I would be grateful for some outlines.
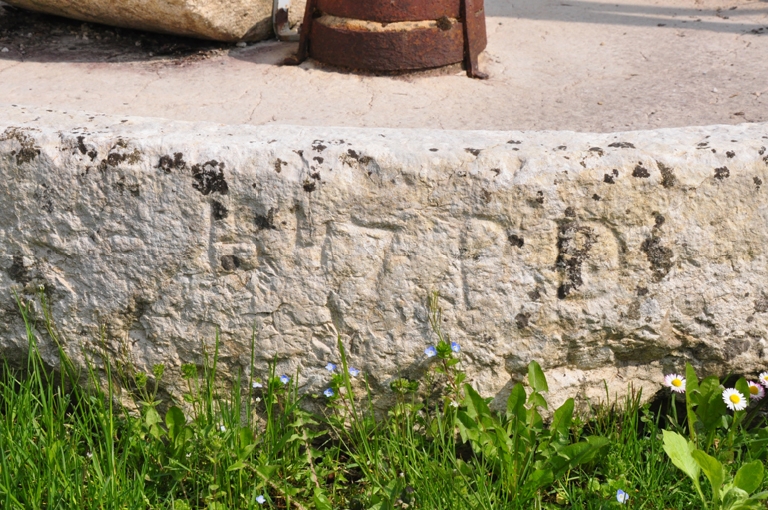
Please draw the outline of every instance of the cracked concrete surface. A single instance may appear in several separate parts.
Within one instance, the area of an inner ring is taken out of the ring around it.
[[[107,56],[92,38],[59,36],[46,39],[46,51],[32,51],[29,46],[41,36],[30,29],[30,45],[0,35],[0,46],[10,50],[0,53],[0,102],[53,108],[233,124],[293,124],[297,125],[505,130],[569,130],[603,132],[698,125],[768,121],[768,58],[768,1],[685,0],[622,0],[615,2],[568,0],[486,0],[489,42],[480,64],[492,77],[487,81],[469,80],[458,66],[401,76],[360,75],[332,69],[309,61],[296,68],[275,65],[296,50],[296,44],[269,41],[242,48],[224,45],[198,59],[151,55],[135,48],[139,35],[124,35],[125,52],[118,48]]]

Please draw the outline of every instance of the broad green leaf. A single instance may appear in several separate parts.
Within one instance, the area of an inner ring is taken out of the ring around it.
[[[146,409],[145,422],[148,427],[150,427],[162,421],[160,415],[154,407],[147,407]]]
[[[279,467],[280,466],[267,465],[263,466],[256,467],[256,471],[264,480],[268,480],[274,477],[278,471]]]
[[[712,376],[704,379],[700,385],[700,401],[695,412],[699,420],[708,432],[713,430],[722,424],[722,417],[726,414],[727,408],[725,403],[722,398],[722,392],[718,377]]]
[[[693,480],[697,486],[700,473],[700,468],[690,453],[694,450],[694,445],[679,434],[671,431],[663,430],[663,447],[673,464],[680,469]]]
[[[240,444],[242,448],[246,448],[253,443],[254,437],[253,433],[251,429],[247,427],[241,427],[238,435]]]
[[[574,399],[569,397],[554,413],[552,421],[550,426],[550,430],[554,431],[564,437],[568,437],[574,409]]]
[[[528,368],[528,375],[529,383],[535,392],[543,392],[548,391],[548,387],[546,379],[542,370],[539,364],[535,361],[530,361]]]
[[[749,494],[753,492],[759,488],[762,482],[764,475],[764,467],[762,461],[758,460],[742,465],[737,472],[733,482],[735,486],[743,490]]]
[[[521,383],[517,383],[512,389],[512,390],[507,401],[507,408],[506,415],[508,420],[515,418],[521,421],[525,419],[525,403],[527,398],[525,390]]]
[[[238,461],[233,464],[227,468],[228,472],[240,470],[246,467],[248,465],[243,461]]]
[[[535,407],[540,407],[544,409],[548,409],[547,403],[543,396],[535,391],[531,393],[528,399],[528,403],[533,405]]]
[[[686,396],[686,409],[688,421],[688,426],[690,438],[695,442],[696,438],[695,426],[697,421],[696,414],[694,410],[694,407],[698,402],[700,396],[698,378],[694,369],[691,364],[687,362],[685,367],[686,387],[685,398]]]
[[[528,477],[520,492],[524,494],[532,494],[541,488],[549,485],[554,482],[555,478],[551,470],[545,469],[537,469]]]
[[[315,487],[313,497],[314,507],[318,510],[333,510],[331,503],[319,487]]]
[[[179,407],[173,406],[168,409],[165,418],[165,422],[168,429],[169,435],[172,441],[176,439],[186,423],[186,420],[182,411]]]
[[[721,491],[725,476],[722,464],[718,460],[702,451],[697,449],[691,451],[691,455],[695,461],[701,468],[711,485],[715,501],[720,501],[722,497]]]
[[[467,409],[468,414],[472,417],[473,413],[478,418],[481,423],[486,424],[488,418],[492,418],[492,414],[485,400],[469,385],[465,384],[464,386],[465,390]]]

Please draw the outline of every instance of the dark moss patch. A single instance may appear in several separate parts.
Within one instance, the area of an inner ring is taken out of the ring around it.
[[[530,313],[520,312],[515,317],[516,325],[518,329],[523,329],[529,326]]]
[[[304,191],[308,193],[314,192],[317,188],[316,182],[308,180],[304,182],[303,187]]]
[[[465,148],[464,150],[469,153],[476,157],[480,155],[481,150],[472,148]]]
[[[753,181],[756,187],[756,190],[760,190],[761,187],[763,183],[762,179],[758,178],[760,177],[755,176],[753,179]]]
[[[624,148],[622,149],[630,148],[634,149],[635,147],[632,143],[626,142],[615,142],[608,145],[608,146],[612,148]]]
[[[613,169],[611,173],[612,174],[604,174],[603,182],[610,184],[614,184],[615,183],[615,179],[619,176],[619,172],[617,169]]]
[[[507,144],[511,144],[518,145],[522,143],[521,141],[517,140],[511,140],[507,141]]]
[[[536,196],[535,202],[541,205],[544,203],[544,196],[543,191],[538,191],[537,194],[537,198]]]
[[[14,255],[12,259],[12,264],[6,271],[10,278],[14,281],[19,283],[24,284],[28,283],[31,279],[28,274],[28,272],[24,265],[23,261],[23,257],[20,255]]]
[[[673,172],[671,168],[667,166],[663,163],[657,160],[657,165],[660,171],[662,178],[661,183],[663,187],[668,189],[673,187],[676,183],[676,177]]]
[[[131,165],[139,163],[141,159],[141,154],[136,148],[132,152],[128,151],[128,143],[121,139],[118,140],[109,151],[107,157],[100,162],[99,166],[99,170],[103,172],[107,170],[107,166],[115,167],[123,163],[131,164]]]
[[[637,287],[636,291],[637,295],[637,296],[642,297],[647,295],[649,291],[648,288],[644,287]]]
[[[34,161],[41,153],[40,147],[35,146],[33,138],[26,134],[24,129],[11,127],[6,129],[0,136],[0,141],[15,140],[20,144],[20,149],[17,151],[12,151],[11,154],[15,156],[18,165]]]
[[[599,195],[595,194],[593,194],[592,199],[595,201],[600,201],[601,199],[601,197]]]
[[[168,155],[161,156],[157,168],[158,168],[169,174],[174,170],[179,171],[186,169],[187,165],[183,158],[183,154],[179,152],[173,154],[173,158],[172,156]]]
[[[535,289],[532,291],[528,292],[528,295],[531,300],[536,301],[540,299],[541,297],[541,293],[539,289]]]
[[[327,147],[328,146],[324,145],[322,140],[314,140],[312,146],[313,150],[317,152],[323,152]]]
[[[593,147],[589,148],[590,153],[591,152],[594,152],[598,154],[599,156],[603,156],[604,154],[604,152],[602,148],[600,147]]]
[[[654,215],[654,219],[655,223],[654,228],[661,228],[661,227],[665,222],[665,217],[662,215],[658,213]]]
[[[226,255],[221,257],[220,261],[222,268],[226,271],[233,271],[237,269],[241,266],[241,261],[237,256],[233,255]]]
[[[726,152],[726,156],[729,160],[730,159],[734,158],[736,154],[735,153],[734,151],[728,151]]]
[[[650,176],[650,172],[646,168],[641,165],[643,164],[638,164],[633,171],[632,176],[638,178],[649,178]]]
[[[567,218],[575,218],[576,216],[576,212],[574,208],[569,206],[570,207],[567,207],[564,213]]]
[[[193,187],[205,195],[215,192],[224,195],[228,194],[228,185],[225,179],[223,171],[225,167],[225,163],[212,160],[200,165],[194,165],[191,169],[194,180]]]
[[[669,272],[673,265],[672,259],[673,255],[672,250],[664,246],[661,239],[654,234],[644,240],[641,246],[641,250],[645,253],[653,271],[656,281],[662,280]]]
[[[714,177],[719,180],[722,180],[729,177],[730,176],[730,172],[728,168],[724,166],[723,167],[717,168],[715,169],[714,173]]]
[[[312,159],[319,164],[323,164],[324,160],[324,158],[319,156],[315,156],[317,157],[313,157]]]
[[[229,213],[228,209],[221,203],[219,201],[213,200],[211,204],[212,217],[216,220],[222,220],[228,217]]]
[[[274,222],[274,216],[276,211],[274,208],[270,208],[265,215],[255,214],[255,224],[259,230],[263,230],[267,229],[276,230],[277,228]]]
[[[438,152],[438,149],[436,148],[430,148],[429,151],[434,152]]]
[[[563,281],[559,287],[557,293],[559,299],[564,299],[574,290],[583,285],[582,272],[582,265],[587,258],[590,250],[596,241],[596,235],[591,228],[584,226],[570,220],[565,220],[559,228],[557,245],[558,255],[556,262],[556,268],[562,273]]]
[[[86,155],[90,158],[91,162],[95,160],[98,154],[96,150],[92,149],[89,151],[85,144],[85,136],[77,136],[77,147],[81,154]]]
[[[515,234],[511,234],[508,236],[508,240],[512,246],[514,246],[518,248],[522,248],[524,245],[524,238]]]
[[[274,169],[276,173],[280,173],[282,169],[282,166],[287,166],[287,162],[284,161],[279,158],[277,158],[274,163]]]

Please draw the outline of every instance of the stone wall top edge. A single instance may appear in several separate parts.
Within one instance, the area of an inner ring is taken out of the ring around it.
[[[728,139],[737,144],[746,139],[763,140],[768,144],[768,123],[747,123],[732,125],[691,126],[651,130],[598,133],[567,131],[531,131],[453,130],[371,127],[276,125],[244,125],[181,121],[150,117],[123,116],[77,111],[59,111],[44,107],[4,104],[0,102],[0,131],[12,127],[21,127],[48,132],[58,132],[80,130],[94,134],[131,137],[150,136],[176,141],[182,139],[193,141],[202,136],[270,139],[298,141],[312,140],[319,137],[347,137],[359,143],[375,139],[383,144],[400,146],[404,143],[438,141],[460,143],[505,143],[524,140],[533,143],[547,144],[547,148],[555,149],[570,142],[577,144],[634,144],[641,141],[645,144],[684,144],[693,141],[700,143],[709,139]],[[563,144],[549,147],[554,140]]]

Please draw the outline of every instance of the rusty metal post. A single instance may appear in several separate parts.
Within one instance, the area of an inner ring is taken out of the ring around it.
[[[321,62],[342,67],[371,71],[401,71],[433,68],[464,61],[469,77],[488,78],[478,68],[478,56],[487,45],[483,0],[327,0],[308,0],[300,33],[299,48],[296,57],[285,61],[291,64],[298,64],[310,56]]]

